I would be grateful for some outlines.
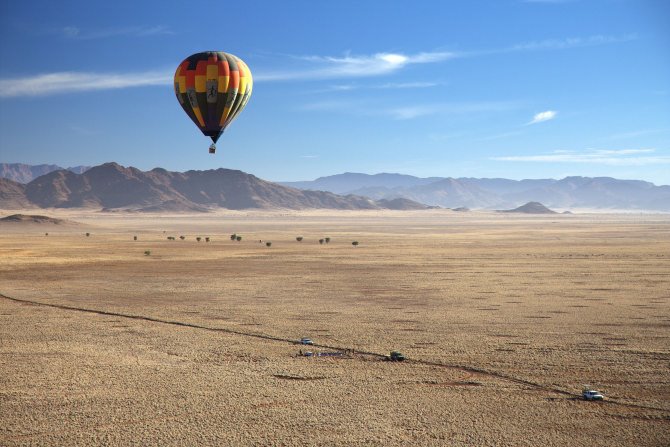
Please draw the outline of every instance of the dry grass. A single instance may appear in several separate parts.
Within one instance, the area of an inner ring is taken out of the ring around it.
[[[47,307],[0,298],[0,445],[204,445],[669,445],[670,437],[670,216],[527,216],[439,211],[405,212],[231,212],[203,215],[134,215],[58,211],[50,215],[84,223],[76,228],[0,227],[0,293],[14,298],[67,307]],[[297,358],[299,346],[286,342],[308,335],[318,344],[367,352],[344,358]],[[584,383],[592,384],[612,399],[609,403],[587,403],[574,398]],[[402,364],[383,362],[375,355],[398,349],[414,361]],[[232,232],[244,236],[241,242],[229,241]],[[195,236],[212,237],[212,242],[196,242]],[[71,308],[103,311],[109,314],[81,312]],[[328,236],[332,242],[319,246],[318,239]]]

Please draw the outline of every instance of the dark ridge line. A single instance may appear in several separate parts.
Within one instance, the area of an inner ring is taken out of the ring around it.
[[[205,330],[215,332],[219,332],[274,341],[285,342],[293,344],[301,344],[297,341],[292,339],[225,328],[216,328],[196,324],[139,315],[124,314],[122,313],[49,303],[10,297],[0,293],[0,298],[24,304],[49,307],[66,310],[132,319]],[[404,362],[416,364],[453,369],[485,375],[507,381],[528,386],[545,391],[581,399],[581,395],[565,390],[518,378],[502,373],[472,366],[454,364],[450,364],[418,359],[408,359]],[[311,346],[349,352],[355,355],[365,355],[383,359],[386,355],[370,351],[365,351],[315,343]],[[658,411],[666,413],[670,412],[666,409],[638,404],[622,402],[609,398],[601,403],[641,409]],[[670,421],[670,415],[663,418]]]

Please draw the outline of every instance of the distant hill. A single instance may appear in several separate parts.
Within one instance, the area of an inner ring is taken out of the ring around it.
[[[542,204],[538,202],[529,202],[525,204],[514,209],[507,210],[503,210],[500,212],[513,213],[538,214],[557,214],[556,212],[546,207]]]
[[[73,221],[49,217],[50,216],[36,215],[15,214],[1,218],[0,219],[0,223],[11,224],[25,224],[58,225],[77,225],[78,223]]]
[[[60,166],[47,164],[35,165],[30,165],[19,163],[0,163],[0,178],[8,179],[16,182],[25,184],[30,182],[36,178],[51,172],[64,169]],[[68,167],[66,169],[74,173],[81,174],[90,168],[87,166]]]
[[[328,191],[340,194],[351,194],[358,190],[371,187],[381,186],[388,189],[410,187],[427,184],[442,179],[437,177],[431,178],[421,178],[409,175],[383,173],[371,175],[359,173],[347,173],[318,178],[313,181],[291,182],[278,182],[283,185],[300,189]]]
[[[421,178],[408,175],[383,173],[372,175],[357,173],[346,173],[317,179],[313,181],[272,183],[240,171],[223,169],[199,171],[173,172],[158,168],[146,172],[112,163],[90,168],[82,167],[51,171],[25,184],[0,177],[0,209],[20,209],[28,207],[94,207],[109,210],[125,209],[139,211],[206,211],[211,208],[243,209],[264,208],[304,209],[309,208],[348,209],[420,209],[434,206],[456,209],[511,209],[529,202],[540,202],[553,209],[576,209],[670,211],[670,186],[657,186],[652,183],[638,180],[622,180],[606,177],[567,177],[561,180],[549,179],[512,180],[500,178]],[[22,173],[26,176],[38,171],[52,169],[54,165],[33,166],[3,163],[4,172]]]
[[[133,167],[124,167],[115,163],[107,163],[90,168],[80,175],[67,170],[52,171],[24,185],[7,180],[0,183],[0,209],[14,209],[20,204],[45,208],[67,208],[78,207],[99,208],[107,211],[122,210],[155,212],[166,211],[206,211],[213,208],[240,209],[266,209],[275,208],[298,209],[318,208],[331,209],[385,209],[392,205],[396,209],[418,209],[427,207],[409,200],[378,203],[368,198],[354,195],[341,196],[330,192],[300,190],[265,181],[254,176],[237,170],[221,169],[200,171],[172,172],[159,168],[144,172]]]
[[[670,211],[670,186],[657,186],[652,183],[638,180],[622,180],[606,177],[567,177],[561,180],[543,179],[514,180],[498,178],[421,178],[396,174],[377,174],[373,175],[346,173],[317,179],[311,182],[284,182],[297,187],[312,190],[321,190],[366,196],[375,200],[405,198],[429,205],[452,208],[491,209],[512,208],[528,202],[541,202],[552,208],[585,208],[607,210],[643,210]]]
[[[382,199],[375,202],[380,206],[384,208],[395,210],[420,210],[424,209],[433,208],[411,200],[403,198],[390,199],[392,200]]]
[[[30,206],[30,202],[25,195],[25,185],[5,178],[0,178],[0,207],[4,209],[21,209]]]

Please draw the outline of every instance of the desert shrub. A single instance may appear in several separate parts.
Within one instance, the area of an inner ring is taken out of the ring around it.
[[[137,241],[138,239],[138,238],[136,235],[133,237],[134,241]]]
[[[271,247],[272,243],[273,242],[268,241],[267,243],[266,241],[266,246],[269,247]]]
[[[45,236],[48,236],[49,235],[48,231],[46,234],[45,232]]]
[[[300,242],[304,239],[303,238],[302,236],[298,236],[297,238],[296,236],[296,239],[299,243]]]
[[[147,256],[151,255],[151,251],[150,250],[146,250],[145,252],[144,250],[144,255]]]
[[[85,234],[86,237],[90,237],[90,233],[88,232],[86,233]]]
[[[319,243],[322,244],[324,243],[324,239],[319,239]]]
[[[197,242],[201,242],[201,239],[203,238],[199,237],[196,237]]]
[[[358,246],[359,244],[359,242],[357,241],[353,241],[352,244],[354,246]]]
[[[205,237],[205,241],[208,242],[210,242],[210,237]]]
[[[236,236],[236,241],[239,242],[242,240],[242,236]]]
[[[329,243],[331,239],[330,237],[327,237],[324,239],[326,243]]]
[[[182,235],[178,237],[182,240],[185,240],[185,236]]]
[[[235,241],[237,237],[237,235],[235,234],[231,234],[230,239],[233,241]]]

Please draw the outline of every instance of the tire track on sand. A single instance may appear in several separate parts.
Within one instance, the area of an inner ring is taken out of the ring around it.
[[[48,307],[64,310],[116,317],[191,328],[279,342],[294,344],[299,344],[295,339],[227,328],[205,326],[198,324],[158,318],[149,316],[128,314],[117,312],[51,303],[10,297],[0,293],[0,298],[23,304]],[[548,392],[581,399],[581,395],[564,389],[543,384],[512,376],[501,372],[485,369],[468,365],[452,364],[420,359],[408,359],[406,363],[453,369],[482,375],[530,387]],[[616,405],[631,408],[659,411],[665,413],[662,420],[670,420],[670,413],[667,409],[645,405],[619,401],[609,397],[603,404]],[[382,359],[387,356],[376,352],[357,350],[345,347],[319,344],[314,344],[315,347],[349,352],[353,355],[369,356]]]

